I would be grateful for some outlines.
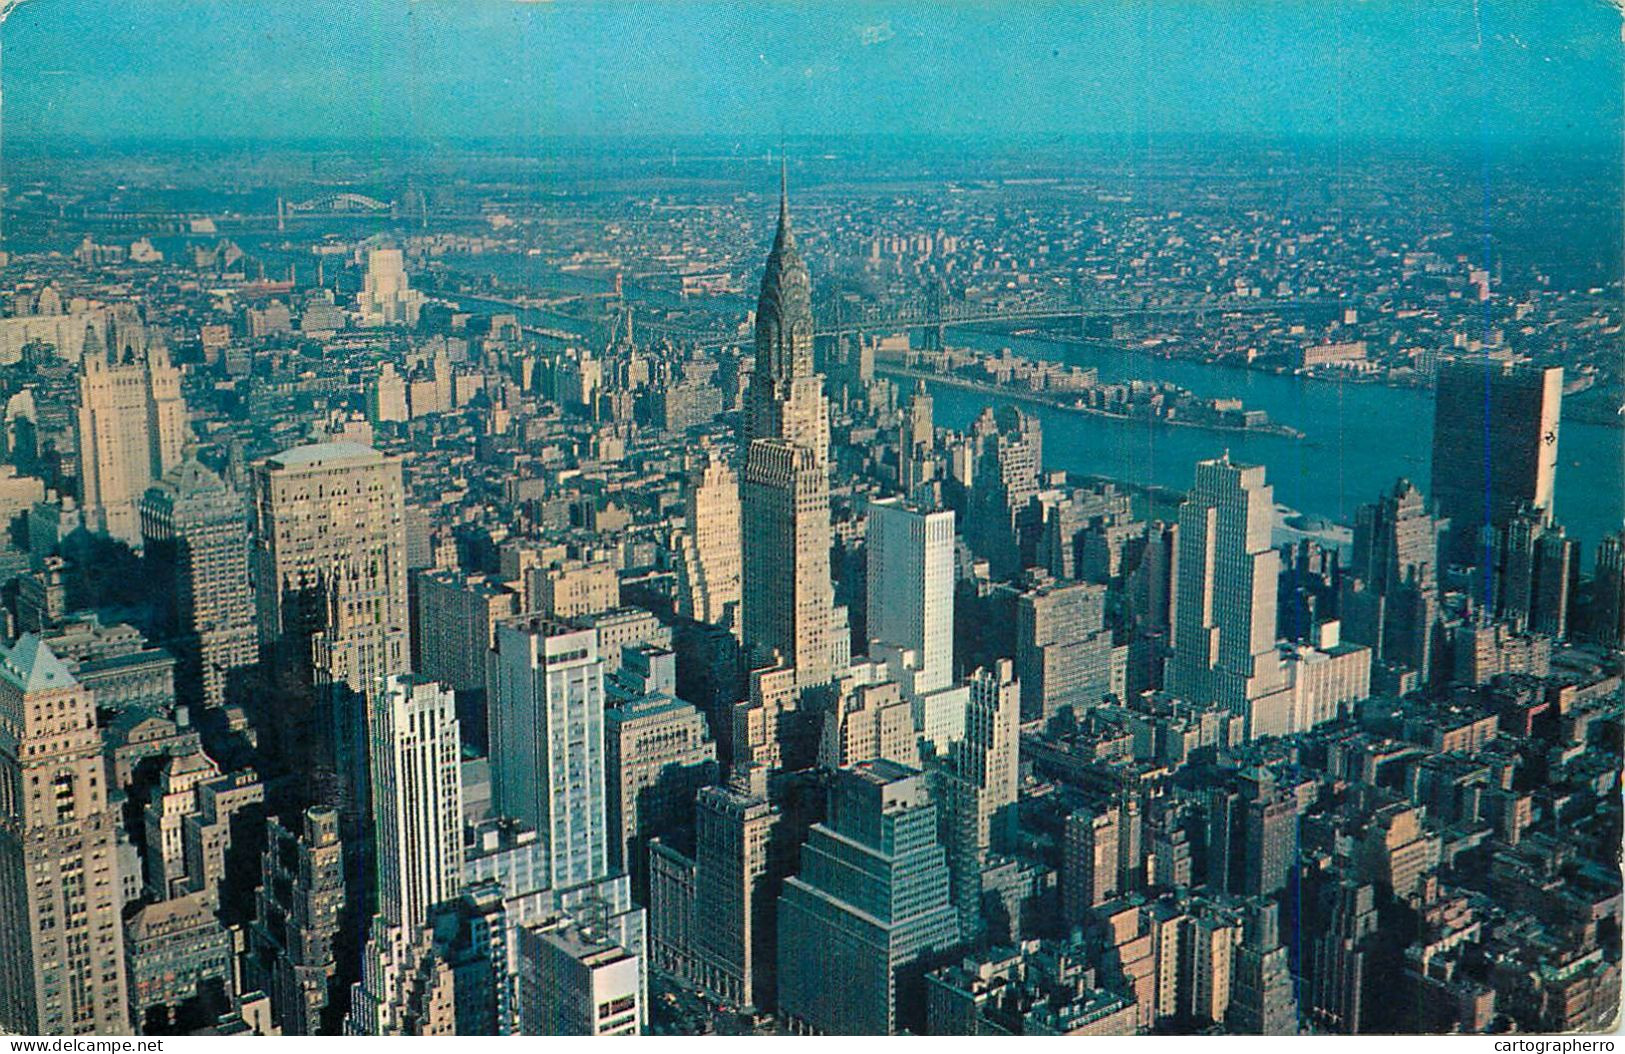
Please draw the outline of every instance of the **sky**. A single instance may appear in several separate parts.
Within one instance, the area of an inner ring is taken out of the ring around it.
[[[12,143],[61,139],[402,139],[672,136],[777,136],[1240,135],[1359,137],[1550,137],[1618,141],[1622,133],[1621,15],[1605,0],[1111,0],[901,3],[663,0],[24,0],[2,28],[5,137]]]

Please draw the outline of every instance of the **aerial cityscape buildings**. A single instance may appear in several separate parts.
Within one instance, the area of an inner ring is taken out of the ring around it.
[[[1621,780],[1625,715],[1625,445],[1618,158],[1559,143],[1526,166],[1477,145],[1254,139],[1162,143],[1147,124],[1126,141],[889,136],[622,138],[388,141],[27,147],[0,185],[0,924],[0,1031],[9,1036],[1290,1036],[1597,1032],[1616,1026],[1622,985]],[[859,34],[865,51],[892,43],[890,22]]]

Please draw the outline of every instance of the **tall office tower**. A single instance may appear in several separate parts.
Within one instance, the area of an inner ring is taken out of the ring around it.
[[[1010,578],[1023,567],[1022,538],[1023,519],[1031,498],[1037,493],[1042,459],[1042,431],[1039,419],[1008,406],[995,410],[984,410],[971,427],[973,465],[964,528],[966,542],[973,552],[989,561],[990,573],[996,578]]]
[[[828,768],[845,767],[884,757],[905,766],[917,767],[920,763],[919,738],[915,727],[913,706],[901,695],[900,687],[888,678],[884,664],[870,661],[855,663],[837,683],[833,704],[824,711],[822,735],[818,751],[819,764]]]
[[[1020,699],[1012,662],[1001,658],[993,668],[979,668],[969,676],[964,735],[949,745],[948,754],[934,774],[933,788],[939,811],[939,836],[947,852],[952,900],[960,916],[962,933],[969,935],[980,929],[983,871],[993,851],[1010,852],[1015,846],[1018,816]]]
[[[1303,954],[1303,989],[1306,1016],[1321,1030],[1353,1036],[1370,1030],[1366,985],[1382,945],[1375,887],[1346,879],[1326,880],[1306,899],[1307,917],[1304,932],[1318,934]]]
[[[1424,681],[1429,673],[1438,605],[1437,577],[1441,540],[1446,524],[1428,511],[1423,494],[1407,480],[1401,479],[1376,503],[1361,506],[1357,512],[1354,533],[1353,558],[1339,598],[1339,613],[1343,622],[1343,634],[1352,642],[1370,646],[1377,661],[1395,663],[1415,670]]]
[[[1213,890],[1254,896],[1272,894],[1287,886],[1297,850],[1298,804],[1292,789],[1278,787],[1272,774],[1264,768],[1252,768],[1238,774],[1231,785],[1212,789],[1208,796],[1208,886]]]
[[[1015,811],[1019,785],[1020,713],[1019,688],[1011,661],[1000,659],[990,668],[979,668],[966,679],[970,690],[964,737],[950,748],[951,765],[979,788],[981,801],[978,813],[977,844],[1002,851],[1013,843],[1017,827]]]
[[[401,461],[352,442],[296,446],[255,467],[255,543],[253,573],[262,653],[289,695],[272,715],[283,754],[306,748],[313,732],[320,764],[355,771],[364,769],[364,705],[351,698],[334,717],[334,728],[298,728],[310,715],[307,686],[346,685],[361,701],[381,688],[384,678],[409,669],[405,518]],[[332,737],[348,737],[357,756],[341,763],[342,742]]]
[[[1598,545],[1589,609],[1588,626],[1591,638],[1613,648],[1625,648],[1625,530],[1605,537]]]
[[[775,652],[780,662],[795,669],[797,687],[826,684],[844,665],[848,633],[844,610],[835,604],[830,564],[832,537],[829,511],[828,404],[819,375],[814,372],[810,278],[791,231],[786,196],[781,196],[779,226],[763,277],[756,318],[756,364],[745,400],[745,474],[742,494],[743,568],[742,640],[753,664],[767,664]]]
[[[403,422],[410,419],[410,413],[408,409],[406,380],[399,372],[393,362],[385,361],[379,365],[377,373],[366,389],[366,418],[375,427],[388,422]]]
[[[934,404],[923,380],[919,380],[904,409],[898,437],[898,485],[907,500],[925,501],[936,473],[932,453],[935,445]]]
[[[739,610],[742,594],[742,570],[741,504],[738,477],[724,459],[712,456],[704,466],[691,471],[686,486],[685,516],[682,530],[673,534],[672,547],[677,559],[676,613],[686,618],[739,631]]]
[[[541,618],[524,617],[499,623],[489,669],[488,703],[490,720],[493,804],[496,812],[534,828],[547,849],[549,889],[562,889],[604,878],[609,874],[610,842],[605,795],[604,661],[599,654],[597,631],[577,629]]]
[[[373,705],[370,717],[371,776],[373,787],[373,831],[377,844],[378,923],[414,930],[428,922],[430,909],[458,895],[463,859],[463,796],[460,731],[452,693],[433,681],[411,675],[392,675]]]
[[[0,1025],[14,1035],[126,1034],[129,1030],[117,844],[118,814],[109,804],[93,698],[36,635],[26,634],[9,649],[0,649],[0,806]]]
[[[700,986],[715,997],[736,1005],[773,1006],[776,989],[776,898],[784,876],[774,839],[781,816],[779,810],[767,800],[764,778],[754,787],[746,774],[726,786],[703,788],[696,799],[696,921],[694,949],[699,966]]]
[[[249,573],[247,506],[242,497],[196,460],[189,457],[146,491],[140,509],[144,552],[154,590],[159,594],[163,638],[177,654],[176,691],[179,700],[222,706],[235,677],[255,664],[258,657],[258,632]]]
[[[1153,903],[1147,914],[1151,917],[1157,980],[1156,1017],[1160,1019],[1179,1014],[1182,1010],[1193,1023],[1217,1024],[1225,1021],[1231,1006],[1237,950],[1243,930],[1232,912],[1200,905],[1198,914],[1174,915],[1179,910],[1166,902]],[[1170,929],[1177,931],[1181,939],[1161,940]]]
[[[1242,816],[1242,873],[1239,891],[1249,896],[1268,896],[1286,888],[1290,883],[1298,845],[1298,799],[1290,788],[1275,788],[1272,778],[1260,777],[1256,790],[1244,789],[1243,797],[1247,799]]]
[[[670,843],[684,842],[680,832],[691,829],[695,792],[717,779],[716,745],[698,708],[661,690],[619,699],[605,714],[607,820],[610,833],[610,867],[614,872],[631,874],[634,894],[641,903],[647,903],[648,841],[657,836]]]
[[[1431,592],[1436,586],[1440,544],[1445,525],[1428,511],[1424,494],[1408,480],[1401,478],[1375,503],[1361,506],[1356,513],[1350,571],[1368,582],[1373,589],[1386,593],[1400,585],[1411,585]]]
[[[1038,518],[1034,564],[1060,580],[1081,579],[1102,584],[1118,584],[1133,566],[1145,544],[1146,524],[1135,518],[1130,495],[1109,483],[1067,490],[1048,488],[1036,497]]]
[[[462,740],[481,753],[487,753],[486,703],[486,656],[494,642],[497,623],[518,613],[519,594],[490,578],[468,575],[454,569],[434,569],[414,573],[413,641],[414,669],[425,677],[450,687],[457,694]]]
[[[1173,648],[1166,684],[1167,691],[1195,704],[1216,703],[1246,717],[1248,737],[1283,733],[1289,713],[1284,670],[1275,642],[1277,585],[1281,554],[1270,545],[1274,489],[1266,483],[1264,467],[1233,464],[1227,456],[1197,464],[1195,485],[1180,510],[1178,568]]]
[[[1070,925],[1085,921],[1091,908],[1098,907],[1118,893],[1120,810],[1113,804],[1094,809],[1078,809],[1069,814],[1065,822],[1061,876],[1063,916]]]
[[[748,767],[736,771],[729,785],[702,788],[695,799],[696,850],[692,859],[660,840],[651,844],[651,948],[656,965],[714,999],[736,1006],[769,1009],[774,1005],[776,954],[776,906],[788,849],[778,841],[781,813],[767,798],[765,769]]]
[[[140,525],[137,505],[146,487],[180,463],[190,434],[188,414],[180,389],[180,371],[172,365],[167,349],[153,345],[138,357],[132,350],[88,353],[80,365],[77,429],[82,495],[87,527],[133,544],[140,542]]]
[[[1570,599],[1578,576],[1578,546],[1566,536],[1562,527],[1551,522],[1548,515],[1528,505],[1513,516],[1495,538],[1493,546],[1496,612],[1518,632],[1533,632],[1559,639],[1566,635]]]
[[[794,669],[787,667],[752,670],[748,676],[748,698],[732,705],[731,763],[735,769],[746,764],[758,766],[770,771],[783,768],[795,769],[793,756],[798,745],[794,736],[794,724],[802,711],[798,708]]]
[[[403,253],[397,249],[374,249],[369,252],[362,290],[357,294],[357,308],[366,326],[416,326],[423,301],[422,293],[411,289],[408,277],[405,271]]]
[[[454,898],[460,890],[463,864],[463,840],[461,744],[453,694],[435,682],[409,675],[392,675],[369,710],[370,766],[377,904],[363,957],[362,979],[354,986],[345,1031],[360,1035],[386,1035],[406,1033],[424,950],[422,931],[430,921],[432,909]]]
[[[249,953],[245,962],[245,987],[269,994],[273,1018],[284,1035],[312,1035],[336,1032],[339,1021],[334,982],[337,972],[336,949],[346,898],[338,813],[330,808],[305,809],[298,829],[290,829],[277,820],[270,821],[262,865],[263,880],[258,890],[256,916],[249,933]]]
[[[844,665],[849,643],[844,608],[836,607],[830,571],[831,541],[827,466],[807,448],[777,439],[760,439],[750,444],[744,489],[743,641],[754,665],[767,664],[775,653],[780,663],[794,669],[797,688],[828,683]]]
[[[1061,584],[1045,582],[1019,595],[1016,606],[1016,674],[1021,686],[1023,719],[1049,719],[1064,709],[1080,715],[1099,705],[1114,691],[1112,638],[1105,621],[1106,586],[1080,582]]]
[[[953,634],[955,571],[955,519],[953,511],[921,511],[892,498],[869,504],[867,532],[867,625],[869,638],[915,652],[918,663],[911,690],[919,696],[945,688],[953,681]]]
[[[1458,564],[1486,564],[1487,547],[1482,532],[1486,525],[1501,530],[1526,503],[1550,516],[1557,463],[1563,375],[1562,367],[1534,368],[1463,362],[1440,368],[1436,386],[1431,476],[1433,493],[1440,514],[1450,519],[1449,556]]]
[[[1263,900],[1250,905],[1243,925],[1241,942],[1234,952],[1232,966],[1232,996],[1225,1019],[1234,1032],[1245,1035],[1293,1035],[1298,1033],[1297,1006],[1287,949],[1282,945],[1279,932],[1279,910],[1275,901]]]
[[[234,939],[215,913],[211,899],[201,892],[191,892],[153,903],[140,903],[124,921],[131,1022],[141,1035],[172,1033],[209,1022],[220,1010],[237,1003]]]
[[[886,1035],[923,1026],[923,973],[930,956],[951,947],[959,941],[959,919],[951,901],[946,855],[938,841],[936,811],[921,773],[882,759],[836,773],[830,790],[827,821],[812,826],[800,857],[800,874],[786,880],[779,902],[779,1011],[797,1031],[839,1035]]]
[[[1125,661],[1125,691],[1131,697],[1146,689],[1161,689],[1170,646],[1178,571],[1178,525],[1159,522],[1149,524],[1138,564],[1127,576],[1125,592],[1132,629]]]
[[[1130,789],[1122,798],[1119,805],[1119,885],[1126,892],[1139,892],[1147,887],[1146,819],[1143,795]]]

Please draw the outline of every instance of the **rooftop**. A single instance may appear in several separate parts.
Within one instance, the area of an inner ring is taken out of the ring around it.
[[[308,468],[333,463],[359,463],[384,461],[385,455],[372,447],[354,442],[333,442],[302,445],[291,448],[269,459],[271,465],[284,468]]]
[[[0,650],[0,675],[24,692],[64,690],[73,687],[78,683],[63,664],[37,634],[27,633],[8,649]]]

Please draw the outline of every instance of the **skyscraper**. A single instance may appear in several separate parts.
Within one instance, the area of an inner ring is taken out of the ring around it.
[[[438,684],[412,676],[393,675],[369,710],[371,789],[377,904],[363,958],[362,980],[356,984],[346,1025],[352,1035],[390,1035],[407,1031],[418,968],[426,953],[424,931],[431,909],[453,898],[460,889],[463,867],[461,749],[453,693]]]
[[[745,398],[745,444],[761,439],[781,439],[810,450],[821,465],[827,465],[829,440],[828,405],[821,375],[814,371],[812,296],[809,270],[796,244],[788,209],[787,189],[781,180],[781,195],[778,224],[761,283],[755,319],[755,368]]]
[[[1249,1035],[1292,1035],[1298,1032],[1298,1010],[1287,950],[1282,944],[1279,933],[1279,908],[1273,901],[1264,900],[1251,905],[1244,923],[1242,939],[1233,956],[1233,992],[1226,1019],[1237,1033]]]
[[[992,851],[1009,852],[1016,842],[1019,777],[1020,699],[1011,661],[1001,659],[991,668],[979,668],[969,676],[963,738],[953,741],[934,775],[933,788],[939,811],[939,836],[947,852],[953,902],[960,915],[962,931],[968,936],[979,926],[982,895],[982,873]]]
[[[641,956],[617,943],[610,935],[586,926],[568,925],[556,928],[524,928],[519,931],[519,1022],[521,1034],[564,1036],[638,1036],[645,1021],[646,997]]]
[[[671,541],[678,558],[678,585],[674,604],[677,615],[739,631],[742,567],[741,509],[738,477],[722,458],[710,457],[703,466],[692,470],[686,485],[684,525]]]
[[[1604,538],[1597,547],[1588,625],[1591,638],[1614,648],[1625,648],[1625,532],[1617,532]]]
[[[250,579],[247,507],[241,496],[195,459],[188,458],[148,489],[141,501],[141,528],[146,562],[153,571],[153,585],[161,599],[160,617],[167,642],[178,653],[176,696],[214,706],[224,704],[232,675],[254,665],[258,655],[258,633]]]
[[[1437,569],[1440,557],[1441,532],[1446,525],[1428,511],[1424,497],[1408,480],[1402,479],[1376,503],[1361,506],[1356,514],[1352,562],[1338,602],[1346,637],[1352,642],[1370,645],[1375,659],[1407,666],[1425,679],[1429,673],[1437,612]]]
[[[1463,362],[1441,367],[1436,381],[1431,475],[1433,493],[1440,512],[1451,522],[1449,550],[1452,561],[1465,564],[1487,564],[1483,527],[1503,528],[1526,503],[1550,517],[1555,480],[1563,382],[1562,367],[1509,367],[1494,363]]]
[[[404,499],[401,461],[364,445],[340,442],[295,447],[258,465],[255,477],[255,548],[253,569],[261,645],[283,653],[280,658],[300,663],[318,662],[332,682],[343,682],[360,692],[374,691],[386,676],[408,669],[408,614]],[[312,652],[311,641],[319,633],[322,645]]]
[[[414,930],[428,922],[430,908],[453,898],[460,888],[463,841],[461,743],[453,695],[440,684],[410,675],[392,675],[371,709],[370,720],[372,793],[379,897],[378,924]]]
[[[1272,894],[1288,885],[1297,850],[1298,802],[1291,788],[1278,786],[1269,770],[1257,767],[1236,773],[1229,786],[1214,787],[1208,793],[1208,885],[1213,889],[1252,896]]]
[[[485,692],[486,688],[486,657],[494,641],[495,626],[500,620],[518,614],[519,595],[495,580],[446,568],[414,573],[413,641],[415,671],[452,689],[458,696],[462,740],[483,754],[487,747]]]
[[[892,498],[869,505],[867,533],[867,625],[869,638],[916,652],[919,666],[912,687],[916,694],[926,694],[947,687],[953,679],[953,640],[955,533],[953,511],[921,511]]]
[[[1069,924],[1076,924],[1087,919],[1089,910],[1106,902],[1118,892],[1120,811],[1115,803],[1092,809],[1078,809],[1068,815],[1065,821],[1062,864],[1062,893],[1064,917]]]
[[[0,886],[0,1024],[11,1033],[57,1035],[120,1034],[129,1032],[118,861],[116,854],[118,815],[108,802],[106,776],[92,698],[37,636],[28,633],[9,649],[0,649]]]
[[[1304,1013],[1323,1031],[1352,1035],[1368,1031],[1373,1017],[1368,981],[1378,978],[1370,968],[1381,956],[1381,939],[1375,887],[1346,878],[1321,877],[1311,897],[1305,898],[1306,921],[1305,932],[1317,935],[1302,954]]]
[[[297,827],[289,827],[276,820],[269,821],[267,844],[262,857],[262,880],[257,895],[256,917],[250,932],[250,952],[244,966],[248,985],[269,994],[274,1020],[285,1035],[310,1035],[332,1031],[338,1023],[334,990],[340,926],[346,903],[343,864],[344,848],[339,835],[339,820],[336,811],[324,807],[305,810]]]
[[[255,476],[255,543],[253,573],[262,653],[287,697],[270,715],[285,762],[314,739],[319,780],[350,777],[318,794],[344,797],[347,822],[364,816],[363,788],[352,785],[365,770],[365,698],[379,691],[385,677],[409,669],[406,545],[401,461],[359,444],[339,442],[295,447],[257,466]],[[332,707],[331,720],[303,728],[318,694]]]
[[[1037,418],[1008,405],[996,411],[984,410],[971,427],[972,467],[964,530],[966,543],[974,553],[988,560],[994,578],[1011,578],[1023,565],[1021,520],[1032,496],[1038,492],[1039,473],[1042,466],[1042,426]]]
[[[905,1027],[923,1027],[909,1017],[923,1010],[923,974],[933,953],[945,951],[959,941],[959,920],[950,899],[948,866],[937,836],[937,815],[921,773],[882,759],[837,772],[829,796],[828,820],[812,827],[801,853],[800,874],[786,880],[779,902],[779,1005],[782,1016],[798,1030],[831,1035],[890,1035]]]
[[[841,666],[847,632],[844,618],[837,618],[830,572],[830,541],[827,467],[807,448],[778,439],[761,439],[750,444],[744,490],[744,641],[754,664],[767,664],[772,655],[794,670],[797,687],[827,683]]]
[[[422,293],[412,290],[404,266],[403,253],[398,249],[373,249],[368,254],[363,287],[357,297],[357,308],[364,324],[369,326],[392,325],[416,326],[423,301]]]
[[[705,719],[696,707],[662,690],[620,697],[605,715],[607,820],[610,830],[610,866],[633,877],[633,890],[641,902],[647,902],[648,841],[652,837],[679,842],[678,832],[690,829],[696,790],[716,780],[716,746],[709,734]]]
[[[931,490],[934,466],[931,456],[935,442],[934,403],[922,379],[917,385],[904,410],[898,438],[898,486],[909,500],[922,500],[922,494]]]
[[[1105,622],[1106,587],[1092,583],[1044,581],[1019,595],[1016,605],[1016,672],[1021,688],[1023,718],[1048,720],[1064,709],[1080,715],[1101,704],[1113,691],[1113,653],[1111,633]]]
[[[138,355],[128,347],[121,353],[111,347],[105,352],[88,345],[79,376],[78,436],[83,501],[87,526],[134,545],[141,539],[137,506],[147,486],[179,464],[190,435],[187,411],[180,389],[180,371],[172,365],[167,350],[157,345]]]
[[[1494,573],[1495,612],[1518,632],[1530,631],[1559,639],[1566,635],[1570,597],[1578,575],[1578,546],[1549,516],[1531,505],[1514,514],[1496,533],[1491,551],[1494,563],[1485,569]]]
[[[1290,713],[1284,670],[1275,642],[1277,591],[1280,555],[1270,544],[1274,490],[1266,483],[1264,467],[1233,464],[1227,455],[1197,464],[1195,485],[1180,510],[1178,566],[1173,648],[1166,684],[1168,692],[1197,704],[1217,703],[1247,718],[1248,735],[1284,734]]]
[[[829,514],[828,401],[813,365],[810,277],[791,230],[787,200],[781,189],[780,221],[762,281],[756,316],[756,365],[745,400],[745,470],[743,492],[743,641],[754,663],[765,664],[775,652],[782,663],[795,669],[797,686],[825,685],[844,664],[847,632],[844,610],[835,605],[830,565],[832,539]]]
[[[610,841],[605,794],[604,661],[598,652],[597,631],[577,629],[541,618],[523,617],[498,624],[487,693],[490,720],[493,799],[496,811],[534,828],[547,848],[550,888],[561,889],[597,880],[609,875]]]
[[[787,854],[779,843],[782,815],[766,795],[766,771],[758,767],[738,770],[728,786],[703,787],[695,798],[696,850],[692,860],[660,841],[653,846],[651,861],[651,913],[657,962],[715,999],[734,1005],[771,1008],[775,1000],[777,901]]]
[[[1426,591],[1436,587],[1442,524],[1429,512],[1423,493],[1407,479],[1401,479],[1375,503],[1357,509],[1350,569],[1379,591],[1386,592],[1402,584],[1413,584]]]
[[[783,873],[775,868],[774,836],[781,814],[762,794],[745,780],[728,787],[704,788],[696,803],[696,900],[703,925],[696,930],[696,952],[709,988],[720,997],[746,1005],[768,1006],[774,999],[776,968],[776,897]]]

